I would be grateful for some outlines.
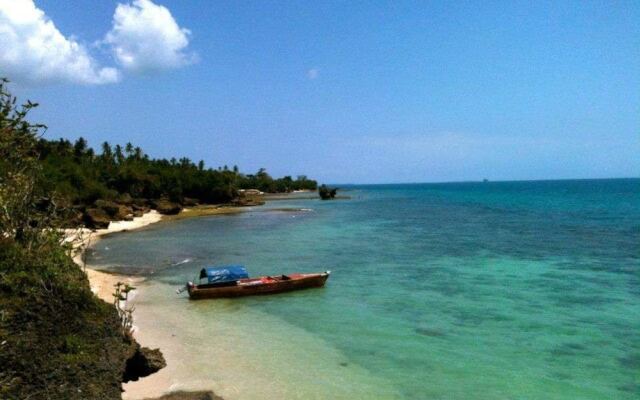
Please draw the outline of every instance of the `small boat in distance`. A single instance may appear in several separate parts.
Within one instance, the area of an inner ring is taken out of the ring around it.
[[[195,284],[189,281],[186,286],[190,299],[221,298],[272,294],[290,291],[323,286],[330,275],[330,271],[319,273],[298,273],[283,275],[250,278],[244,266],[220,266],[218,267],[207,267],[200,270],[199,280],[207,279],[206,283]]]

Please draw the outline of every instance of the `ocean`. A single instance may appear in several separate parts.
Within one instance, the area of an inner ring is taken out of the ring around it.
[[[98,242],[89,253],[88,263],[100,269],[146,276],[134,301],[137,335],[145,345],[162,348],[170,365],[164,371],[125,386],[125,397],[133,398],[145,380],[159,391],[179,389],[210,389],[228,399],[640,399],[640,179],[583,180],[345,186],[339,193],[352,197],[348,200],[291,199],[271,202],[241,214],[188,219],[152,225],[142,230],[109,236]],[[203,265],[244,264],[253,275],[332,270],[327,287],[278,295],[227,300],[188,301],[186,294],[177,295],[174,290],[195,277]]]

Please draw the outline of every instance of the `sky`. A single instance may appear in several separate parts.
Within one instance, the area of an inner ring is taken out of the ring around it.
[[[275,176],[304,174],[326,183],[376,183],[628,177],[640,177],[640,1],[516,1],[438,2],[316,1],[100,0],[0,0],[0,76],[9,77],[13,94],[41,103],[30,119],[48,125],[47,138],[87,139],[97,149],[103,141],[138,144],[152,157],[203,159],[208,166],[238,165],[243,172],[254,172],[263,167]]]

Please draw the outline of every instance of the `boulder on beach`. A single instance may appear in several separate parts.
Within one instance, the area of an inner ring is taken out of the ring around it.
[[[132,357],[127,360],[125,371],[123,375],[123,382],[136,381],[140,378],[147,376],[156,372],[165,367],[166,367],[166,362],[163,355],[159,349],[152,349],[145,347],[138,347]]]
[[[101,208],[90,208],[85,211],[84,216],[84,222],[88,228],[95,229],[104,229],[108,228],[111,218],[106,211]]]
[[[178,204],[165,199],[162,199],[155,202],[155,207],[158,212],[165,215],[174,215],[179,213],[183,208]]]
[[[111,201],[99,199],[100,200],[96,200],[94,204],[95,208],[101,209],[113,220],[132,220],[134,216],[132,207],[122,204]]]
[[[109,216],[113,217],[118,213],[120,205],[112,201],[100,199],[99,199],[94,202],[95,209],[96,208],[98,208],[104,210]]]
[[[124,205],[119,205],[117,213],[112,217],[117,220],[125,220],[129,221],[133,219],[134,215],[133,213],[133,209],[131,207]]]

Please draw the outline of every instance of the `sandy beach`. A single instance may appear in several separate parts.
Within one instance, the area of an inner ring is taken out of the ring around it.
[[[119,281],[137,287],[145,281],[143,277],[122,275],[96,270],[86,263],[84,257],[86,249],[94,245],[105,236],[118,233],[140,229],[155,223],[167,222],[196,217],[232,214],[251,210],[251,207],[231,207],[212,205],[202,205],[182,210],[179,214],[169,216],[163,215],[154,210],[147,213],[130,221],[112,221],[106,229],[91,230],[86,228],[78,229],[69,229],[65,231],[65,242],[70,242],[76,250],[73,259],[87,274],[92,292],[98,297],[108,303],[112,303],[114,287]],[[181,367],[170,362],[171,359],[180,359],[169,349],[161,349],[168,362],[168,366],[157,373],[143,379],[123,385],[122,399],[134,400],[154,398],[171,394],[180,399],[205,398],[220,398],[207,391],[201,392],[175,392],[175,390],[186,389],[179,386],[171,385],[158,385],[158,380],[165,381]],[[142,346],[157,347],[157,341],[153,339],[153,332],[141,332],[137,326],[134,314],[134,337]],[[130,301],[136,297],[136,289],[130,295]],[[197,389],[211,389],[203,386]],[[197,397],[204,395],[210,397]]]
[[[91,289],[96,296],[105,301],[111,303],[113,300],[113,295],[114,285],[118,282],[124,282],[134,285],[140,282],[144,278],[125,276],[103,272],[93,269],[84,262],[84,252],[90,246],[95,244],[101,237],[111,234],[139,229],[154,223],[160,222],[164,217],[155,210],[151,210],[140,217],[135,218],[131,221],[114,221],[109,224],[108,228],[93,231],[87,228],[77,229],[69,229],[65,231],[65,242],[71,242],[76,250],[73,259],[80,267],[84,269],[89,280]]]
[[[74,261],[84,270],[88,277],[91,289],[94,294],[105,302],[112,303],[114,287],[118,282],[124,282],[136,287],[143,282],[145,278],[115,274],[97,270],[86,264],[84,257],[86,249],[95,244],[104,236],[117,233],[139,229],[161,221],[167,217],[153,210],[140,217],[135,218],[131,221],[112,221],[107,228],[93,231],[86,228],[66,231],[66,241],[71,242],[77,251],[73,257]],[[135,382],[137,390],[132,398],[130,393],[123,392],[123,398],[145,399],[165,395],[165,391],[159,392],[154,389],[153,383],[143,379]],[[134,337],[141,346],[149,345],[138,333],[134,324]],[[189,393],[184,393],[181,398],[191,398]],[[130,300],[136,296],[135,289],[130,295]],[[196,215],[192,211],[189,215]]]

